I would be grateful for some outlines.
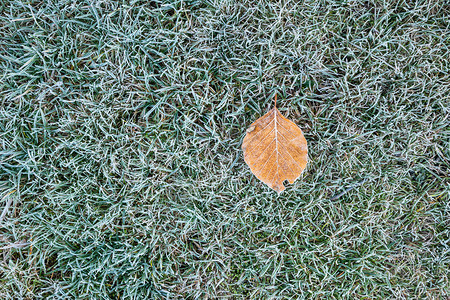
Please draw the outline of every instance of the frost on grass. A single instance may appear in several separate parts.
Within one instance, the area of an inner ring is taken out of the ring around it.
[[[342,298],[444,298],[449,289],[449,82],[449,8],[444,1],[285,1],[280,4],[265,0],[240,3],[233,1],[135,1],[125,5],[119,1],[7,1],[0,4],[0,212],[13,198],[0,226],[0,299],[30,298],[130,299],[157,298]],[[309,145],[310,166],[302,181],[294,183],[290,192],[276,199],[263,184],[252,178],[239,150],[247,126],[270,109],[274,92],[280,94],[281,113],[301,126]],[[330,202],[333,197],[367,178],[366,182]],[[6,247],[19,243],[30,243],[25,247]]]

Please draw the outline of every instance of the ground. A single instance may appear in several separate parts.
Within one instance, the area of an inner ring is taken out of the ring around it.
[[[450,264],[450,6],[446,0],[428,0],[178,1],[5,0],[0,5],[0,299],[10,299],[318,299],[446,299],[450,294],[449,272]],[[272,107],[275,93],[279,110],[303,130],[309,148],[309,163],[302,176],[279,196],[255,177],[243,160],[241,145],[248,126]]]

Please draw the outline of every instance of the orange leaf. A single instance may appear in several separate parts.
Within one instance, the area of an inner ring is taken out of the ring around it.
[[[288,180],[292,184],[299,177],[306,166],[307,162],[307,143],[300,128],[281,114],[275,104],[274,108],[251,124],[244,139],[242,146],[245,161],[255,176],[280,194],[285,188],[283,184],[283,180]]]

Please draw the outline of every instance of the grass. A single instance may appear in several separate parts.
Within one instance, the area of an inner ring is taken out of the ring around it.
[[[450,7],[446,0],[292,1],[157,1],[5,0],[0,6],[0,299],[224,299],[445,299],[450,296],[450,171]],[[288,187],[279,197],[251,174],[239,149],[247,126],[271,108],[275,92],[281,112],[301,127],[309,144],[309,165],[301,179]]]

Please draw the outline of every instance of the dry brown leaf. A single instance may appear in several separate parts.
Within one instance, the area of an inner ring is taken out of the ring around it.
[[[255,176],[280,194],[285,188],[283,184],[283,180],[287,180],[292,184],[299,177],[306,166],[307,162],[307,143],[300,128],[295,124],[283,116],[276,107],[276,99],[275,102],[275,107],[251,124],[244,139],[242,146],[244,154],[244,159]]]

